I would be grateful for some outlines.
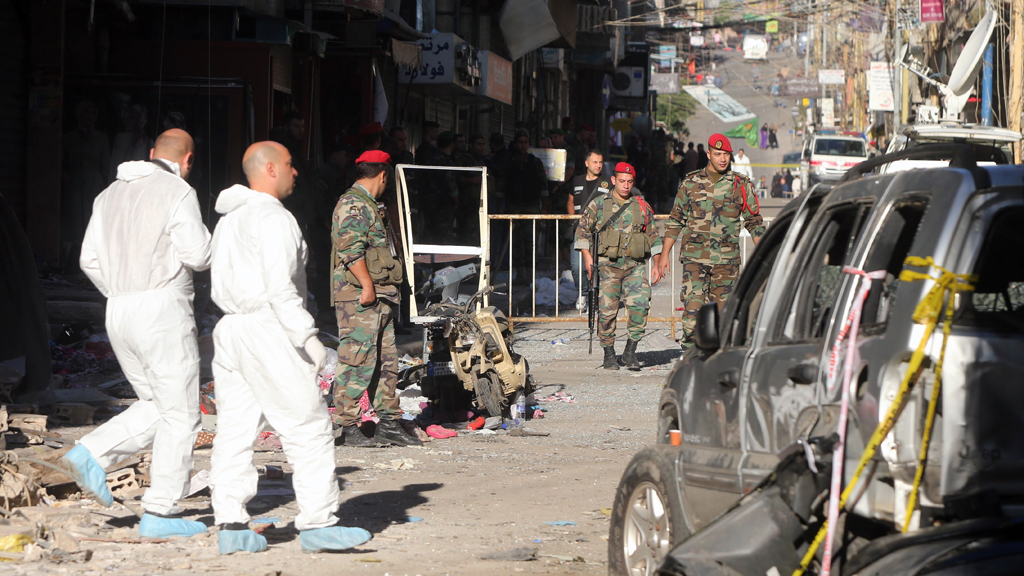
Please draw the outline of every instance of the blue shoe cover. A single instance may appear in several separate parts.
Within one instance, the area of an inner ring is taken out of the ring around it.
[[[218,536],[219,554],[226,555],[238,552],[248,552],[255,553],[263,551],[267,549],[267,541],[265,537],[251,530],[230,530],[220,529]]]
[[[84,445],[77,444],[61,458],[71,468],[75,481],[84,492],[90,493],[104,505],[110,507],[113,503],[113,497],[106,483],[107,477],[106,473],[89,451]]]
[[[139,533],[141,537],[154,538],[167,538],[175,536],[187,537],[207,531],[207,526],[200,522],[177,518],[164,518],[146,513],[139,522]]]
[[[371,534],[362,528],[334,526],[324,528],[312,529],[300,531],[300,542],[303,551],[311,553],[323,551],[338,551],[348,549],[366,542],[372,538]]]

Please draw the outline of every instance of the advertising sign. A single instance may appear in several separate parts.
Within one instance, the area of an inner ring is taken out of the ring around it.
[[[818,83],[824,85],[840,85],[845,84],[845,71],[842,69],[820,69],[818,72]]]
[[[821,92],[821,88],[819,83],[816,79],[808,77],[796,77],[792,78],[784,78],[780,85],[780,92],[782,96],[812,97],[819,96]]]
[[[678,73],[652,73],[650,81],[649,88],[663,95],[668,94],[680,94],[680,83]]]
[[[832,98],[823,98],[820,100],[821,106],[821,119],[823,127],[835,127],[834,106],[834,102]]]
[[[543,148],[529,148],[529,153],[540,159],[544,167],[548,180],[561,182],[565,180],[565,171],[567,155],[567,151],[563,149]]]
[[[478,88],[478,95],[487,97],[509,105],[512,105],[512,63],[489,51],[480,51],[480,64],[483,80]]]
[[[869,86],[869,111],[894,111],[893,76],[893,69],[892,65],[886,62],[871,62],[871,66],[868,80]]]
[[[944,22],[944,11],[943,0],[920,0],[920,19],[921,23],[929,23]]]

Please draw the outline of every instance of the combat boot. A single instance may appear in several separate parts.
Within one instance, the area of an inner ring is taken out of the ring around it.
[[[417,438],[409,435],[397,420],[382,420],[378,423],[373,440],[380,444],[388,445],[407,446],[422,446],[423,442]]]
[[[604,360],[602,368],[609,370],[619,370],[619,365],[617,361],[614,346],[607,347],[603,347],[604,353]]]
[[[628,369],[634,371],[640,371],[640,365],[636,355],[636,349],[638,342],[628,338],[622,357],[622,364]]]
[[[366,436],[358,425],[347,425],[342,428],[340,438],[340,444],[352,447],[373,447],[377,445],[373,438]]]

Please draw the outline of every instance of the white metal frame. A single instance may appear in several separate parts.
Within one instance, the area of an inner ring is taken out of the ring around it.
[[[416,254],[451,255],[471,255],[480,258],[478,290],[488,285],[490,281],[488,259],[490,236],[490,222],[488,216],[487,167],[422,166],[418,165],[398,164],[395,169],[398,175],[397,190],[399,205],[399,217],[400,231],[403,241],[403,255],[405,266],[405,274],[414,295],[416,290],[414,269]],[[407,183],[405,173],[405,169],[424,170],[436,170],[466,172],[479,172],[481,176],[479,214],[480,246],[452,245],[414,244],[412,222]],[[430,320],[420,317],[415,296],[410,298],[410,317],[413,322]]]

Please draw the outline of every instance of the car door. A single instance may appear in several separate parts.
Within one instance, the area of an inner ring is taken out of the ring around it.
[[[795,254],[781,294],[771,314],[759,319],[762,344],[755,347],[748,359],[744,377],[749,390],[742,408],[744,456],[739,471],[739,480],[743,492],[754,486],[777,464],[777,452],[799,438],[822,419],[828,420],[836,417],[832,411],[819,411],[816,405],[823,367],[820,362],[843,288],[842,267],[850,261],[855,243],[873,204],[878,191],[854,184],[832,193],[816,215]]]
[[[744,366],[753,341],[754,328],[767,303],[765,297],[770,286],[785,276],[783,269],[800,233],[821,201],[823,193],[809,193],[800,199],[797,209],[783,212],[772,224],[758,245],[742,274],[720,317],[721,347],[706,357],[691,357],[688,367],[691,375],[685,385],[680,387],[677,410],[683,439],[680,461],[684,492],[694,528],[699,528],[719,514],[742,493],[738,473],[742,458],[741,423],[740,413],[746,389],[740,386]]]

